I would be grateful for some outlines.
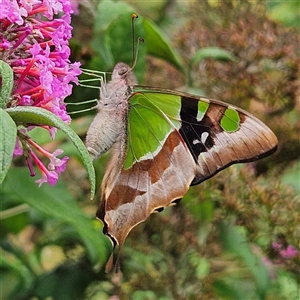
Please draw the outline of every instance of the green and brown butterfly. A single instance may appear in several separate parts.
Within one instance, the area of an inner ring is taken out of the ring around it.
[[[121,248],[130,230],[139,223],[145,221],[151,213],[158,211],[182,198],[187,192],[190,186],[198,184],[213,176],[218,172],[234,163],[250,162],[267,156],[273,153],[277,147],[277,139],[273,132],[262,122],[247,112],[241,109],[223,102],[176,91],[137,85],[135,77],[130,67],[124,63],[118,63],[113,70],[111,81],[101,86],[100,93],[100,99],[97,106],[98,112],[89,128],[86,139],[86,146],[92,158],[96,159],[112,147],[112,154],[103,179],[101,189],[102,194],[97,216],[104,224],[104,233],[110,237],[114,244]]]

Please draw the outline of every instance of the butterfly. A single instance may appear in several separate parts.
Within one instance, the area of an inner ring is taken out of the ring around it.
[[[223,102],[176,91],[138,85],[131,68],[124,63],[118,63],[113,70],[111,81],[101,86],[100,91],[100,99],[97,105],[98,111],[87,133],[86,146],[92,158],[96,159],[112,147],[111,157],[102,181],[100,206],[95,215],[104,222],[103,232],[111,238],[115,246],[122,247],[128,234],[133,227],[147,219],[151,213],[158,211],[182,198],[187,192],[190,186],[198,184],[213,176],[218,172],[234,163],[249,162],[265,157],[276,151],[277,145],[277,139],[273,132],[262,122],[244,110]]]

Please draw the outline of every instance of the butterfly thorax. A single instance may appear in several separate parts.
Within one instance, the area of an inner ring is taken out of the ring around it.
[[[125,139],[126,131],[126,122],[128,111],[128,99],[131,92],[131,86],[136,84],[136,80],[129,66],[123,63],[118,63],[113,70],[111,81],[102,85],[100,89],[100,98],[96,107],[98,112],[90,126],[86,138],[86,145],[92,159],[97,159],[108,150],[112,147],[112,145]]]

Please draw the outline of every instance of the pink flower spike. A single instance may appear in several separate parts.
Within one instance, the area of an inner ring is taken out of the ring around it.
[[[71,119],[66,108],[65,98],[71,94],[73,86],[72,82],[78,84],[78,76],[81,72],[78,62],[74,63],[70,62],[70,53],[69,40],[72,36],[71,15],[76,7],[72,0],[0,0],[0,55],[2,60],[12,67],[14,82],[11,98],[7,104],[7,108],[22,106],[42,107],[58,117],[68,125]],[[65,170],[68,157],[57,158],[61,150],[50,153],[30,139],[26,132],[35,126],[48,130],[52,139],[54,139],[57,128],[36,123],[25,125],[24,133],[18,129],[18,136],[14,152],[14,157],[24,154],[31,176],[35,175],[33,167],[35,163],[43,175],[37,182],[39,186],[45,182],[53,185],[57,182],[59,174]],[[36,154],[35,149],[50,160],[48,169],[43,164]]]
[[[28,138],[26,139],[28,143],[50,160],[50,162],[48,165],[48,167],[50,171],[54,171],[54,170],[59,174],[66,170],[66,162],[68,161],[69,157],[66,156],[61,159],[56,157],[64,152],[60,149],[55,150],[52,154],[45,149],[33,141],[32,139]],[[39,163],[36,162],[38,166]]]
[[[49,170],[54,170],[59,174],[65,171],[66,167],[66,162],[68,161],[69,157],[66,156],[61,159],[55,157],[59,155],[64,152],[62,151],[64,150],[58,149],[54,151],[50,158],[50,162],[48,166]]]
[[[46,157],[50,159],[52,156],[52,154],[45,149],[39,145],[34,141],[31,138],[27,137],[26,138],[26,142],[27,142],[32,146],[38,151]]]
[[[18,156],[23,155],[23,149],[20,144],[20,140],[17,136],[16,143],[13,155],[14,158]]]
[[[26,67],[22,73],[19,79],[18,78],[17,85],[19,86],[22,81],[24,78],[28,73],[30,69],[33,65],[35,61],[33,58],[28,65]]]
[[[50,136],[53,140],[55,137],[55,135],[57,131],[57,129],[58,128],[49,126],[48,128],[49,134],[50,132]]]
[[[57,183],[58,179],[58,174],[54,171],[49,171],[47,174],[47,179],[49,184],[53,186],[54,185]]]
[[[45,173],[42,173],[42,177],[38,180],[35,181],[38,185],[40,188],[42,184],[47,182],[47,177]]]
[[[46,168],[33,151],[30,151],[30,155],[31,155],[34,161],[42,174],[42,178],[41,178],[35,182],[39,184],[39,188],[44,182],[48,182],[51,185],[55,185],[57,182],[58,178],[58,174],[54,171],[50,171]]]
[[[291,258],[295,257],[297,255],[298,251],[296,248],[291,245],[290,245],[284,250],[280,251],[280,255],[284,258],[290,259]]]
[[[26,95],[22,96],[20,104],[25,105],[29,105],[31,101],[31,97],[29,95]]]
[[[52,186],[56,184],[58,179],[58,175],[57,173],[53,171],[48,171],[47,169],[47,173],[42,172],[42,177],[34,182],[38,183],[39,188],[42,184],[47,182]]]
[[[276,242],[273,242],[272,245],[273,249],[278,250],[282,249],[283,246],[281,246],[283,245]]]
[[[36,175],[36,174],[33,168],[32,160],[30,155],[26,157],[26,160],[28,168],[30,172],[30,176],[33,177]]]

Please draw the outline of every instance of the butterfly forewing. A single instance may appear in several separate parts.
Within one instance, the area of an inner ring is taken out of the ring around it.
[[[181,94],[181,106],[180,110],[181,126],[179,131],[185,143],[191,152],[197,164],[197,173],[192,184],[197,184],[214,175],[219,171],[234,163],[247,162],[256,160],[269,155],[275,151],[277,146],[277,139],[273,132],[263,123],[252,115],[241,109],[216,100],[212,100],[202,97],[196,97],[191,95]]]

